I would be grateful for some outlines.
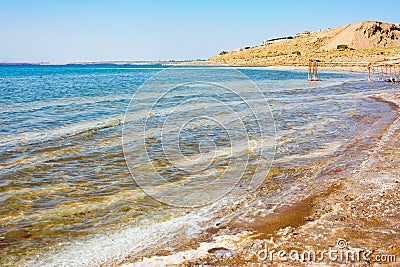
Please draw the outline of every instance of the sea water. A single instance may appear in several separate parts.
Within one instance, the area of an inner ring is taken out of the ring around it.
[[[221,217],[234,216],[236,212],[226,208],[239,199],[244,199],[270,182],[259,181],[249,188],[250,181],[256,173],[261,173],[261,178],[267,177],[268,171],[294,173],[299,169],[341,157],[338,168],[340,172],[371,148],[384,127],[394,119],[395,113],[390,105],[368,97],[377,92],[393,90],[393,86],[383,83],[368,84],[364,73],[321,72],[319,82],[308,82],[306,71],[279,71],[266,68],[186,67],[169,68],[158,65],[135,66],[85,65],[65,66],[0,66],[0,265],[23,265],[26,261],[33,265],[67,266],[102,264],[129,255],[144,255],[146,248],[163,243],[173,247],[175,239],[187,238],[213,224]],[[289,184],[293,182],[287,175],[270,183]]]

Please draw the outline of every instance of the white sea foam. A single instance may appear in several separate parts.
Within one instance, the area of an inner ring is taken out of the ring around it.
[[[60,251],[54,251],[34,257],[23,263],[27,266],[55,267],[68,266],[95,266],[112,261],[117,261],[123,259],[129,255],[138,256],[150,247],[167,248],[169,243],[180,234],[180,238],[190,238],[203,229],[212,225],[217,217],[216,207],[225,205],[230,200],[226,198],[208,207],[202,208],[181,217],[177,217],[160,223],[152,223],[145,225],[129,228],[101,236],[95,236],[85,240],[77,241]]]
[[[10,136],[4,136],[0,138],[0,148],[9,146],[14,145],[23,145],[32,144],[45,141],[68,137],[79,134],[94,130],[95,131],[116,126],[122,122],[121,118],[107,118],[107,119],[91,121],[87,121],[73,124],[69,126],[64,126],[57,129],[53,129],[41,131],[30,132],[26,132]]]
[[[1,104],[0,108],[2,112],[10,112],[8,113],[16,112],[31,111],[44,108],[53,107],[60,107],[72,105],[81,105],[105,102],[124,100],[128,100],[133,96],[130,94],[124,94],[120,95],[116,95],[97,97],[87,97],[89,96],[81,97],[69,97],[58,99],[47,100],[35,101],[28,104],[26,103],[21,103]]]

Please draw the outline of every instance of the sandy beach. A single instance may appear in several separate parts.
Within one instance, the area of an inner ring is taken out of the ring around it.
[[[248,221],[241,221],[233,218],[229,221],[220,223],[204,232],[190,244],[185,244],[172,254],[167,251],[151,254],[141,260],[137,258],[126,259],[123,266],[147,266],[157,264],[165,264],[169,266],[335,266],[400,266],[399,227],[400,158],[399,149],[400,120],[398,116],[385,130],[376,142],[374,147],[363,158],[360,164],[348,173],[343,169],[335,169],[330,162],[317,172],[312,168],[304,171],[305,177],[310,177],[307,181],[303,181],[303,186],[306,192],[303,198],[292,200],[291,204],[283,206],[270,206],[265,209],[273,212],[248,217]],[[399,112],[400,93],[383,93],[372,96],[378,100],[388,102]],[[317,176],[328,181],[323,189],[315,185],[312,178]],[[280,190],[294,190],[293,187]],[[249,204],[257,199],[249,199]],[[267,187],[262,190],[268,191]],[[259,196],[264,194],[260,191]]]

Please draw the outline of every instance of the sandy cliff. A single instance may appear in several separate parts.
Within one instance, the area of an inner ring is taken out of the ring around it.
[[[324,61],[357,62],[365,62],[378,61],[388,57],[397,56],[400,52],[400,24],[392,24],[380,22],[367,21],[352,24],[344,25],[334,29],[329,29],[310,33],[291,39],[278,40],[267,44],[235,52],[231,52],[211,58],[206,62],[213,64],[248,65],[305,65],[309,58],[317,58]],[[338,49],[338,45],[344,45],[349,48],[344,49]]]

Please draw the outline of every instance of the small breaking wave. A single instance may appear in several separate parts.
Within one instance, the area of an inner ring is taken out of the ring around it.
[[[95,121],[81,122],[79,123],[61,127],[57,129],[52,129],[44,131],[26,132],[11,136],[0,137],[0,148],[6,149],[18,146],[31,145],[39,143],[53,140],[66,138],[82,134],[91,134],[100,130],[109,128],[117,126],[122,123],[122,118],[113,118],[111,119],[107,119]]]

